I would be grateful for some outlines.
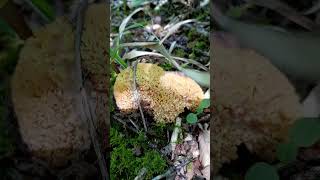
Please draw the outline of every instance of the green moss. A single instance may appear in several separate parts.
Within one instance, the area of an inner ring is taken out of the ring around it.
[[[180,57],[185,57],[186,53],[183,49],[176,49],[174,52],[175,56]]]
[[[168,142],[166,141],[168,141],[167,136],[167,131],[172,132],[173,132],[174,126],[174,124],[173,123],[169,124],[167,124],[163,122],[159,122],[154,125],[156,126],[152,126],[150,130],[154,132],[154,134],[159,135],[163,135],[158,137],[157,138],[158,144],[161,148],[162,147],[166,146]]]
[[[208,5],[206,6],[200,10],[198,11],[197,11],[190,16],[192,17],[197,17],[195,18],[199,21],[209,21],[210,17],[210,6]]]
[[[149,148],[146,143],[146,140],[142,134],[137,135],[131,138],[127,138],[112,126],[110,136],[110,142],[113,148],[111,155],[111,179],[134,179],[139,173],[142,168],[147,168],[147,173],[145,179],[150,179],[155,176],[164,173],[167,167],[166,162],[157,151]],[[141,149],[142,155],[138,156],[134,155],[134,147],[138,144]]]
[[[166,71],[171,71],[175,68],[174,67],[171,63],[164,62],[166,63],[162,63],[158,65],[161,67]]]
[[[208,52],[209,50],[210,44],[209,39],[202,36],[198,33],[193,36],[194,39],[189,39],[188,48],[189,48],[193,51],[189,54],[188,58],[193,59],[199,59],[196,57],[201,57],[203,56],[202,52]]]
[[[195,45],[196,48],[201,49],[206,49],[208,47],[206,43],[203,41],[198,41]]]
[[[187,35],[189,40],[195,39],[198,35],[197,30],[196,32],[195,28],[192,28],[188,33]]]

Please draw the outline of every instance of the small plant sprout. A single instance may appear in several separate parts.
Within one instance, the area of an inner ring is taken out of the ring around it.
[[[200,103],[199,107],[196,109],[196,113],[189,113],[186,118],[188,123],[191,124],[195,124],[198,120],[198,115],[202,113],[204,109],[208,108],[209,106],[210,108],[210,99],[203,99]]]

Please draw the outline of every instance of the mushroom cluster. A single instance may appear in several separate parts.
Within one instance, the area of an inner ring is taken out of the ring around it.
[[[80,121],[79,110],[75,103],[77,96],[73,84],[73,79],[72,74],[74,65],[74,36],[71,25],[69,25],[66,19],[61,18],[53,22],[34,34],[34,37],[28,39],[25,44],[21,52],[20,57],[13,76],[12,83],[12,97],[21,135],[31,152],[36,156],[45,160],[53,166],[57,166],[65,164],[72,156],[76,151],[81,150],[88,149],[90,145],[90,141],[85,122]]]
[[[214,74],[213,81],[213,104],[217,112],[214,116],[211,132],[212,153],[213,168],[216,173],[224,163],[227,163],[237,158],[237,146],[244,143],[248,150],[266,160],[273,160],[275,156],[275,150],[278,143],[287,140],[288,129],[293,122],[302,115],[301,108],[298,97],[293,86],[289,82],[285,75],[272,65],[267,59],[251,50],[236,48],[226,48],[218,41],[214,41],[211,48],[214,49],[213,58],[213,70]]]
[[[180,113],[184,112],[185,108],[193,110],[197,108],[204,96],[202,89],[196,82],[180,73],[176,72],[167,72],[157,65],[149,63],[138,63],[137,67],[136,76],[137,87],[141,105],[145,109],[150,113],[154,115],[154,119],[158,122],[164,122],[166,123],[173,122]],[[133,73],[133,69],[129,67],[118,74],[114,87],[114,96],[119,109],[124,112],[131,112],[138,109],[138,103],[137,99],[134,95],[134,91],[133,82],[134,78]]]

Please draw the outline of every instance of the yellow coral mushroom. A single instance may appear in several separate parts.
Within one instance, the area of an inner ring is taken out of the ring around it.
[[[90,138],[86,122],[82,121],[80,117],[81,109],[81,104],[78,103],[79,94],[74,83],[75,54],[74,45],[74,33],[70,24],[66,18],[61,17],[56,19],[53,23],[47,25],[41,29],[26,41],[21,53],[12,81],[12,98],[22,138],[34,156],[46,160],[51,166],[59,166],[64,165],[82,151],[90,148]],[[107,117],[107,93],[108,89],[107,66],[107,24],[105,19],[107,18],[107,9],[104,3],[89,6],[86,15],[82,39],[81,54],[83,59],[82,66],[86,76],[86,83],[90,82],[94,87],[95,95],[94,102],[96,105],[94,111],[98,121],[105,121]]]
[[[154,115],[155,120],[158,122],[173,122],[178,115],[184,111],[184,108],[195,110],[198,106],[203,98],[204,94],[200,86],[193,80],[177,72],[166,72],[160,67],[154,64],[146,63],[139,63],[137,66],[136,78],[142,107]],[[119,74],[114,85],[114,95],[117,105],[121,111],[130,112],[138,109],[138,102],[134,99],[133,90],[133,68],[128,68],[119,73]]]
[[[21,134],[23,140],[34,155],[39,158],[46,160],[51,166],[61,166],[68,162],[77,151],[85,150],[90,147],[90,137],[86,127],[86,123],[80,120],[79,108],[75,101],[77,97],[72,74],[74,65],[74,47],[73,38],[74,36],[71,25],[63,17],[45,27],[34,34],[34,37],[28,39],[23,48],[12,79],[12,98]]]

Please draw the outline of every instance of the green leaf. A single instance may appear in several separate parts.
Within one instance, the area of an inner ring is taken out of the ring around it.
[[[193,113],[189,113],[186,118],[187,122],[191,124],[195,124],[198,120],[197,115]]]
[[[254,164],[248,171],[245,176],[245,180],[279,180],[279,176],[278,176],[276,168],[268,164],[263,162],[259,162],[259,163]]]
[[[210,99],[203,99],[200,104],[196,111],[198,115],[199,114],[203,112],[203,109],[210,107]]]
[[[210,87],[210,74],[207,72],[199,71],[191,69],[182,68],[181,71],[186,75],[191,78],[195,81],[200,85],[204,87]]]
[[[291,140],[296,146],[303,147],[308,147],[312,145],[317,142],[320,138],[320,120],[316,118],[302,118],[304,119],[300,119],[295,122],[290,130],[290,136]]]
[[[125,28],[129,21],[132,17],[134,15],[138,12],[144,10],[143,8],[139,8],[134,11],[128,16],[123,20],[119,27],[119,37],[117,45],[118,44],[119,44],[121,39],[123,35],[123,33],[125,30]]]
[[[277,156],[280,161],[284,163],[288,163],[293,161],[295,160],[298,153],[298,148],[295,144],[291,143],[282,143],[284,144],[279,144],[277,148]]]
[[[144,21],[140,23],[135,23],[125,28],[125,31],[131,30],[139,28],[143,28],[149,23],[146,21]]]

